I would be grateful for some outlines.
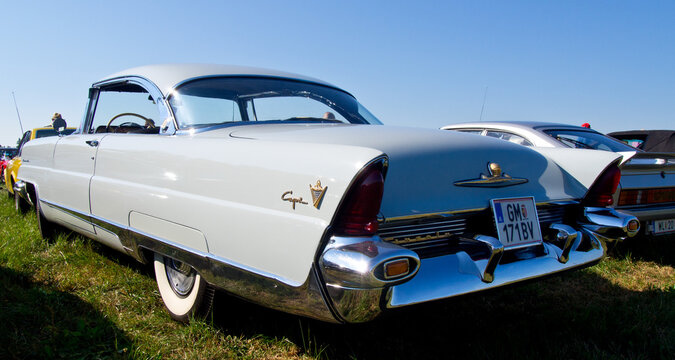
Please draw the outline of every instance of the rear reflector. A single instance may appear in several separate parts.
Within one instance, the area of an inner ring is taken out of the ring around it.
[[[629,221],[627,228],[630,231],[635,231],[639,230],[639,221],[637,220],[633,220]]]
[[[390,279],[399,277],[404,276],[408,274],[410,270],[409,260],[406,258],[402,259],[394,260],[384,263],[384,273],[385,279]]]

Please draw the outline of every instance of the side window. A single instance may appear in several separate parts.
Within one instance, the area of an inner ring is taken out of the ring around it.
[[[180,128],[186,128],[196,124],[203,125],[213,125],[222,123],[242,121],[241,112],[237,102],[233,100],[215,97],[198,96],[176,93],[169,99]]]
[[[325,104],[308,97],[296,96],[290,96],[286,97],[281,96],[277,97],[264,97],[253,99],[253,108],[255,112],[255,117],[249,119],[260,121],[287,120],[331,120],[348,123],[344,117]]]
[[[468,133],[474,134],[481,135],[483,130],[481,129],[453,129],[451,130],[455,130],[459,132]]]
[[[534,146],[531,142],[522,137],[521,136],[506,132],[493,130],[487,130],[486,136],[494,137],[521,145],[528,146]]]
[[[126,84],[119,86],[115,86],[108,88],[102,88],[99,93],[93,119],[89,128],[85,132],[92,133],[126,133],[149,134],[158,134],[160,125],[160,115],[158,107],[150,94],[140,86],[132,84]]]

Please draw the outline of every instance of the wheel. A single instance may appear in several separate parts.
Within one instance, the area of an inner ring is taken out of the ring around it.
[[[188,323],[191,317],[200,317],[205,316],[210,312],[214,294],[214,289],[204,281],[200,275],[193,268],[187,264],[159,254],[155,254],[154,259],[154,265],[155,275],[159,291],[165,305],[171,317],[175,320]]]
[[[58,234],[59,226],[51,221],[47,220],[43,214],[38,195],[37,190],[35,190],[34,202],[35,202],[36,215],[38,222],[38,228],[42,238],[46,240],[51,240],[55,239],[56,235]]]
[[[14,191],[15,208],[17,212],[18,212],[22,214],[26,213],[29,209],[30,206],[28,202],[22,198],[21,197],[18,192]]]

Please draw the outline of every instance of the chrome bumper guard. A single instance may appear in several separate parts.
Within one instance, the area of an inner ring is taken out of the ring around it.
[[[639,232],[640,224],[636,217],[610,208],[602,208],[588,207],[584,209],[584,219],[581,223],[582,228],[587,232],[604,241],[622,240],[628,237],[633,237]]]
[[[460,240],[484,245],[489,251],[488,258],[475,260],[465,251],[459,251],[453,254],[421,259],[412,251],[396,245],[384,242],[377,236],[370,238],[353,238],[333,237],[319,260],[319,269],[323,276],[329,299],[339,320],[347,322],[364,322],[378,316],[384,309],[394,308],[476,292],[574,269],[592,265],[606,254],[602,242],[616,236],[633,236],[640,229],[635,229],[636,218],[610,209],[586,208],[578,230],[566,224],[551,224],[547,230],[555,235],[542,243],[543,255],[505,263],[500,262],[506,250],[497,238],[479,234],[472,239],[464,238]],[[407,257],[416,265],[409,274],[393,281],[385,281],[377,274],[383,263],[399,257]]]
[[[18,181],[14,183],[13,190],[15,194],[19,194],[20,197],[26,201],[32,206],[34,206],[34,204],[28,193],[25,181],[19,180]]]

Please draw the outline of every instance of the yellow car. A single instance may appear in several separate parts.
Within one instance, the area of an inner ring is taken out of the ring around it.
[[[29,130],[24,133],[18,146],[19,150],[17,156],[8,162],[4,175],[4,183],[8,192],[9,198],[14,197],[14,192],[13,187],[15,182],[16,182],[18,170],[22,162],[21,157],[21,150],[24,144],[29,141],[37,138],[60,135],[54,130],[52,126],[46,126]],[[61,132],[61,135],[68,135],[74,132],[77,128],[67,128]],[[19,204],[18,206],[23,204]]]

